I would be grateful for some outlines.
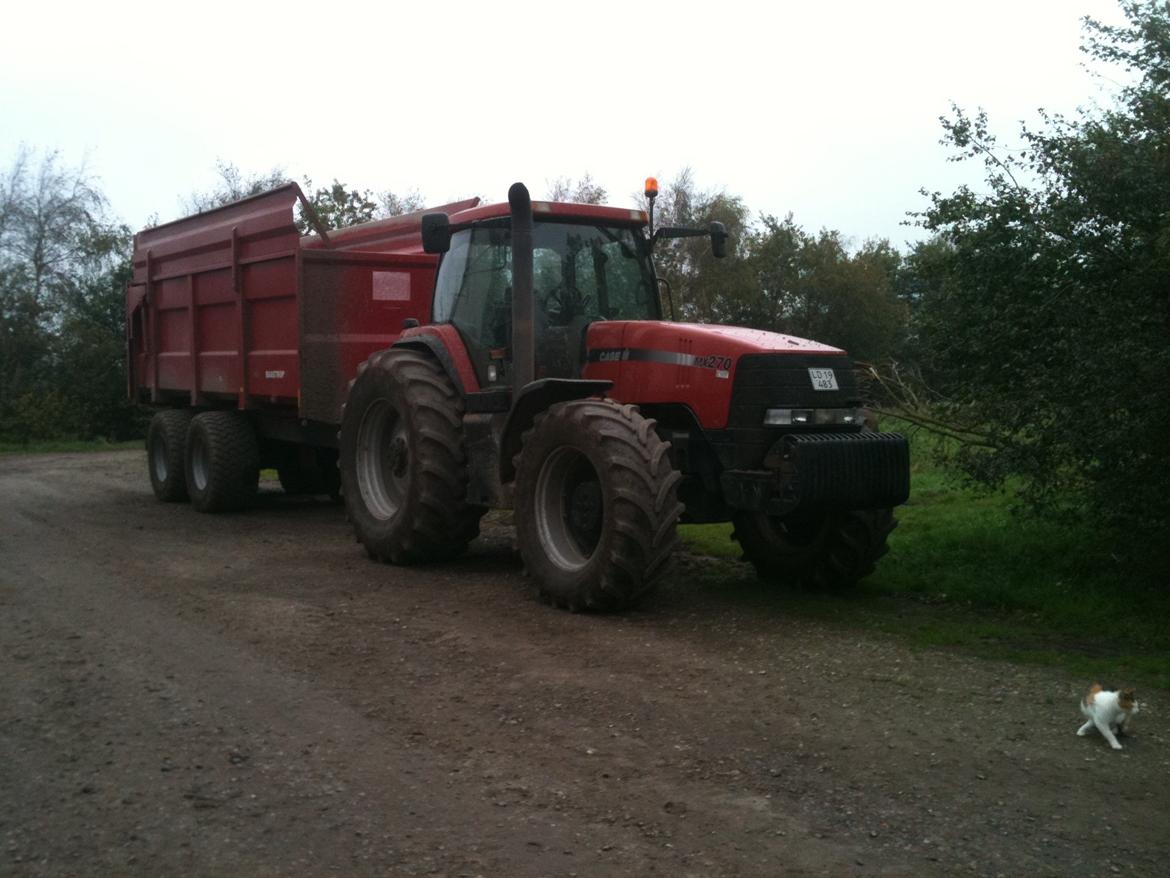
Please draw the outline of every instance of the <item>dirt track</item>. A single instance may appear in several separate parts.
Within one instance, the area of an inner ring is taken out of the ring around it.
[[[142,453],[121,453],[0,458],[0,875],[391,875],[1166,875],[1170,856],[1170,732],[1156,692],[1121,754],[1096,737],[1078,738],[1075,699],[1085,680],[944,653],[916,653],[869,635],[786,616],[783,601],[701,583],[684,564],[644,610],[618,617],[574,616],[535,602],[503,537],[478,541],[469,557],[440,567],[400,569],[370,563],[351,539],[340,508],[266,493],[258,510],[211,517],[152,499]]]

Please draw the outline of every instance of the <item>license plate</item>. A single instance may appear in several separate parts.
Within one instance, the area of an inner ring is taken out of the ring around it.
[[[819,391],[830,391],[839,389],[833,369],[826,369],[810,368],[808,369],[813,389]]]

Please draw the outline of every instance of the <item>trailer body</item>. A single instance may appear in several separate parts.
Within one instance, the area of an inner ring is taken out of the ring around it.
[[[129,395],[140,402],[161,406],[230,407],[255,414],[258,428],[312,444],[335,444],[335,431],[302,429],[296,437],[288,435],[291,426],[338,425],[346,386],[370,354],[395,343],[407,321],[428,322],[437,257],[422,253],[418,214],[367,224],[347,235],[345,231],[303,236],[294,219],[294,206],[305,198],[295,183],[185,219],[141,231],[135,238],[132,279],[127,297]],[[474,200],[440,208],[453,213],[477,204]]]

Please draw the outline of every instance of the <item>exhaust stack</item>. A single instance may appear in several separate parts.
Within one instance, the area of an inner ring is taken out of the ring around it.
[[[530,195],[525,185],[518,181],[510,187],[508,195],[511,219],[512,271],[512,363],[514,392],[518,393],[535,378],[534,300],[533,281],[533,216]]]

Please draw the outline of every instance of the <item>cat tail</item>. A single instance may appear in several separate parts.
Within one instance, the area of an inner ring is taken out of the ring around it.
[[[1090,687],[1082,702],[1083,707],[1088,708],[1093,705],[1096,695],[1104,690],[1100,683],[1094,682]]]

